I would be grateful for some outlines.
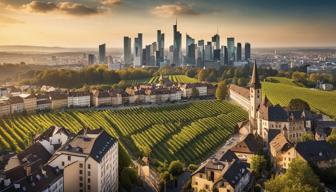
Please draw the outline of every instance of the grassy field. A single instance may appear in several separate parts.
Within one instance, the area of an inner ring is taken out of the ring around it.
[[[284,77],[268,77],[267,80],[271,82],[284,84],[294,86],[298,86],[303,87],[303,85],[294,81],[294,80]]]
[[[336,92],[329,92],[313,89],[306,88],[297,86],[296,84],[291,84],[290,79],[282,78],[277,79],[281,81],[279,83],[263,82],[263,94],[267,96],[273,104],[279,104],[283,106],[287,106],[290,100],[294,98],[299,98],[308,102],[312,109],[316,111],[320,112],[334,118],[336,117]]]
[[[102,127],[112,135],[118,138],[121,142],[133,155],[137,155],[144,149],[150,149],[154,158],[160,161],[169,161],[177,159],[187,162],[193,162],[197,163],[207,156],[226,141],[232,133],[236,123],[247,118],[247,113],[243,110],[236,106],[227,102],[207,101],[199,101],[191,103],[161,107],[141,108],[136,108],[120,110],[86,111],[50,113],[29,115],[27,116],[18,116],[12,119],[0,119],[0,147],[19,151],[26,147],[30,140],[31,136],[53,125],[60,126],[64,126],[74,132],[78,132],[82,127],[95,128]]]

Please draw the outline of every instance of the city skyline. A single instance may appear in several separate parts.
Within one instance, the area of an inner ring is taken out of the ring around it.
[[[182,40],[187,33],[195,39],[209,39],[218,32],[222,39],[233,36],[243,42],[250,42],[256,47],[307,47],[336,46],[336,38],[333,34],[336,29],[332,22],[336,15],[333,10],[336,6],[336,2],[330,0],[314,1],[308,1],[298,0],[294,2],[286,0],[280,2],[260,0],[251,2],[244,0],[233,1],[229,0],[220,1],[212,0],[205,2],[200,0],[186,1],[160,1],[148,0],[140,2],[129,0],[66,0],[61,2],[52,0],[39,1],[23,0],[0,0],[0,41],[2,45],[27,45],[73,47],[94,47],[98,44],[106,43],[107,47],[118,48],[123,48],[123,36],[134,38],[138,33],[142,33],[144,45],[153,42],[156,38],[157,29],[166,34],[165,50],[174,43],[171,27],[178,18],[178,30],[182,33]],[[185,49],[183,42],[181,47]]]

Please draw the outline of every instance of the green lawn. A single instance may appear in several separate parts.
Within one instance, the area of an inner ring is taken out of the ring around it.
[[[263,82],[263,94],[267,96],[273,104],[279,104],[283,106],[287,106],[290,100],[294,98],[299,98],[308,102],[312,109],[332,117],[335,118],[336,116],[336,92],[329,92],[313,89],[308,88],[300,87],[295,84],[290,83],[290,79],[280,78],[281,82],[277,83]]]
[[[303,85],[294,81],[294,80],[284,77],[267,77],[266,79],[271,82],[284,84],[294,86],[298,86],[303,87]]]
[[[31,136],[53,125],[64,126],[74,132],[78,132],[82,127],[95,128],[101,127],[118,139],[135,157],[143,149],[150,149],[152,157],[160,161],[171,161],[177,159],[187,162],[192,162],[197,163],[208,156],[217,148],[225,142],[233,132],[233,129],[237,122],[247,119],[247,113],[240,108],[228,102],[208,101],[198,101],[191,103],[161,107],[141,108],[136,108],[120,110],[86,111],[63,112],[53,113],[37,114],[25,116],[18,116],[12,119],[0,119],[0,147],[19,151],[26,147],[30,140]]]

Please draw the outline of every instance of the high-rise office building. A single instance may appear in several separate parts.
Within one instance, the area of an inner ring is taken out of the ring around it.
[[[214,49],[220,49],[220,37],[218,33],[216,34],[212,37],[212,42],[214,46]]]
[[[129,66],[130,65],[132,64],[132,60],[131,45],[131,38],[126,36],[124,38],[124,59],[125,65]]]
[[[233,65],[233,64],[235,60],[235,42],[234,37],[230,37],[228,38],[227,39],[227,43],[228,59],[228,63],[229,65]]]
[[[229,65],[228,51],[227,46],[224,46],[224,65]]]
[[[142,60],[143,52],[142,48],[143,50],[142,43],[142,33],[138,33],[138,35],[134,40],[134,67],[138,67],[142,65],[143,65]]]
[[[93,54],[88,54],[88,65],[92,65],[95,64],[95,55]]]
[[[245,43],[245,48],[244,46],[245,52],[244,50],[245,54],[245,60],[247,60],[251,59],[251,47],[250,43]]]
[[[204,53],[205,49],[204,51],[205,47],[204,47],[205,45],[204,40],[199,40],[198,42],[199,52],[200,52],[198,56],[198,66],[200,67],[204,67]]]
[[[205,51],[204,56],[204,60],[207,61],[212,61],[213,59],[213,51],[212,42],[207,42],[207,44],[205,46],[204,53]]]
[[[194,39],[190,36],[187,33],[186,38],[186,62],[184,63],[194,65],[196,64],[196,48],[195,39]]]
[[[215,49],[214,52],[214,57],[213,57],[215,61],[220,61],[221,57],[221,49]]]
[[[160,66],[160,63],[164,62],[164,46],[165,46],[164,42],[165,34],[160,31],[162,30],[158,30],[157,33],[157,43],[158,47],[157,51],[158,51],[156,58],[156,65],[159,66]]]
[[[100,45],[99,46],[99,64],[106,64],[106,44],[102,44]]]
[[[237,61],[241,61],[242,59],[242,48],[241,43],[237,43]]]
[[[173,45],[174,49],[173,56],[173,64],[175,64],[177,66],[181,65],[182,59],[181,54],[182,56],[181,51],[181,40],[182,36],[180,32],[178,31],[177,30],[177,20],[176,23],[173,27]]]

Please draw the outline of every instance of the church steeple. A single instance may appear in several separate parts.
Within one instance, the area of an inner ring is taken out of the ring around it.
[[[250,83],[250,87],[255,89],[259,89],[261,88],[261,84],[259,78],[257,70],[257,65],[255,60],[253,67],[253,70],[251,79]]]

